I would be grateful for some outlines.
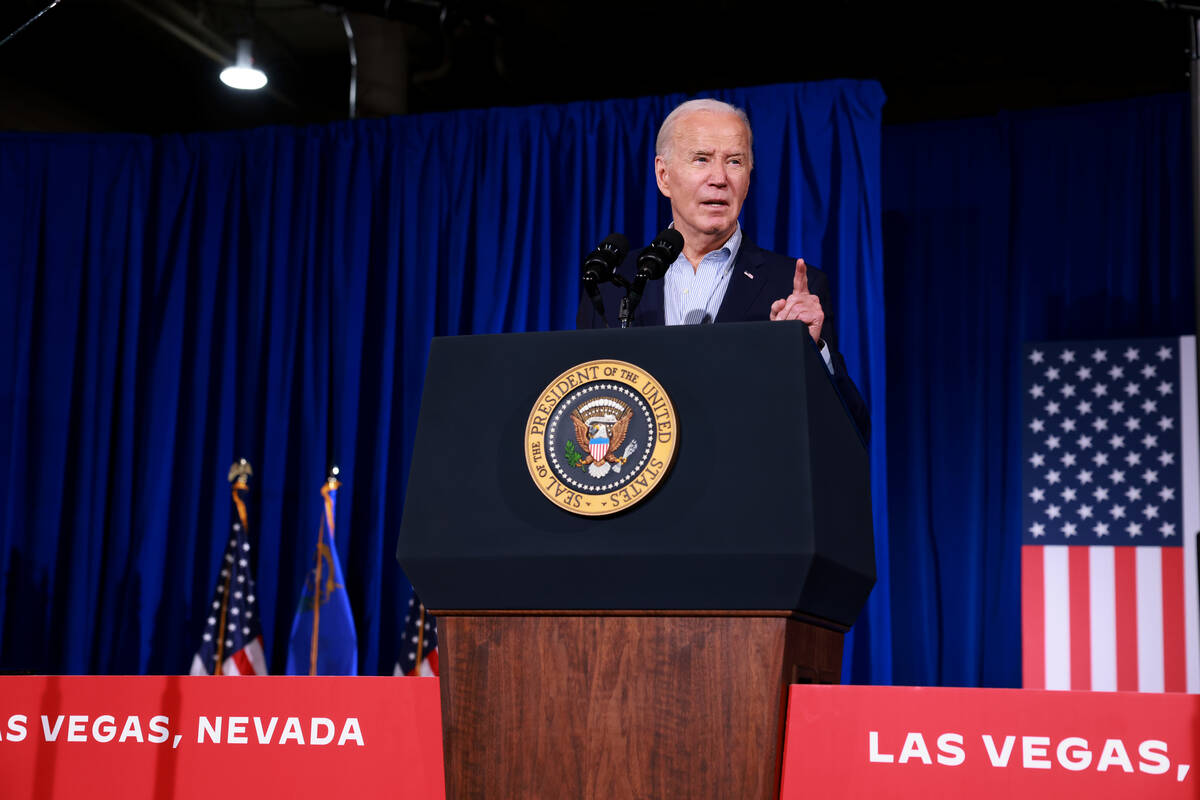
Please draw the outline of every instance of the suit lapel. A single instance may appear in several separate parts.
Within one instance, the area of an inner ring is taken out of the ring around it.
[[[763,252],[744,237],[735,262],[728,286],[717,315],[717,322],[745,321],[748,310],[766,285],[766,277],[762,270],[765,259]]]

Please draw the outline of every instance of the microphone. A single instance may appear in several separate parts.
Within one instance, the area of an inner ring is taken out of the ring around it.
[[[683,237],[678,231],[669,228],[663,230],[643,251],[638,257],[636,276],[622,302],[619,317],[620,327],[629,327],[635,310],[641,299],[647,281],[661,279],[669,267],[678,257],[684,245]]]
[[[663,277],[670,266],[678,257],[683,248],[684,242],[682,235],[676,230],[668,228],[661,231],[654,241],[642,252],[637,261],[637,278],[641,280],[644,288],[645,280],[657,280]]]
[[[584,259],[581,278],[584,288],[598,315],[607,328],[607,322],[603,303],[598,284],[614,279],[616,269],[624,259],[629,249],[629,240],[620,232],[612,232]]]
[[[615,270],[624,259],[629,249],[629,239],[619,232],[613,232],[602,241],[586,258],[583,265],[582,276],[583,280],[598,283],[602,283],[611,279]]]

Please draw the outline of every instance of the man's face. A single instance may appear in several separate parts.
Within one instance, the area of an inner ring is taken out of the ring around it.
[[[694,111],[677,120],[667,156],[655,158],[656,178],[660,191],[670,199],[676,227],[688,242],[694,242],[725,237],[732,234],[749,187],[751,157],[748,131],[738,115],[709,111]]]

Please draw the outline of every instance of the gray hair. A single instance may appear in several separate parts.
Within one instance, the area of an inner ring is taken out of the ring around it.
[[[738,117],[745,126],[750,147],[749,164],[753,167],[753,134],[747,114],[744,110],[728,103],[711,98],[701,98],[683,102],[672,110],[663,121],[656,138],[655,151],[656,156],[668,158],[672,143],[676,124],[681,117],[692,112],[701,111],[732,114]]]

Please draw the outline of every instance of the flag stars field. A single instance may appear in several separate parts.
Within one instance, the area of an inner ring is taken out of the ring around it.
[[[1037,538],[1064,541],[1069,529],[1071,541],[1112,536],[1111,520],[1124,520],[1119,530],[1128,540],[1146,535],[1145,526],[1128,520],[1129,504],[1134,504],[1139,518],[1156,521],[1152,533],[1163,535],[1159,520],[1180,527],[1181,503],[1163,478],[1164,471],[1178,473],[1176,452],[1180,449],[1176,410],[1162,410],[1158,399],[1175,393],[1170,376],[1176,373],[1177,351],[1168,345],[1077,348],[1050,343],[1033,346],[1026,354],[1024,430],[1027,454],[1023,474],[1027,535],[1033,535],[1033,525],[1055,520],[1054,529],[1044,528]],[[1071,404],[1072,416],[1064,414],[1063,399],[1085,395]],[[1053,489],[1056,503],[1048,503],[1047,489]],[[1113,351],[1121,355],[1119,364],[1109,360]],[[1125,503],[1113,503],[1115,489]],[[1156,503],[1144,504],[1143,499],[1152,496]],[[1158,470],[1146,466],[1152,459]],[[1080,351],[1086,361],[1078,364]]]

